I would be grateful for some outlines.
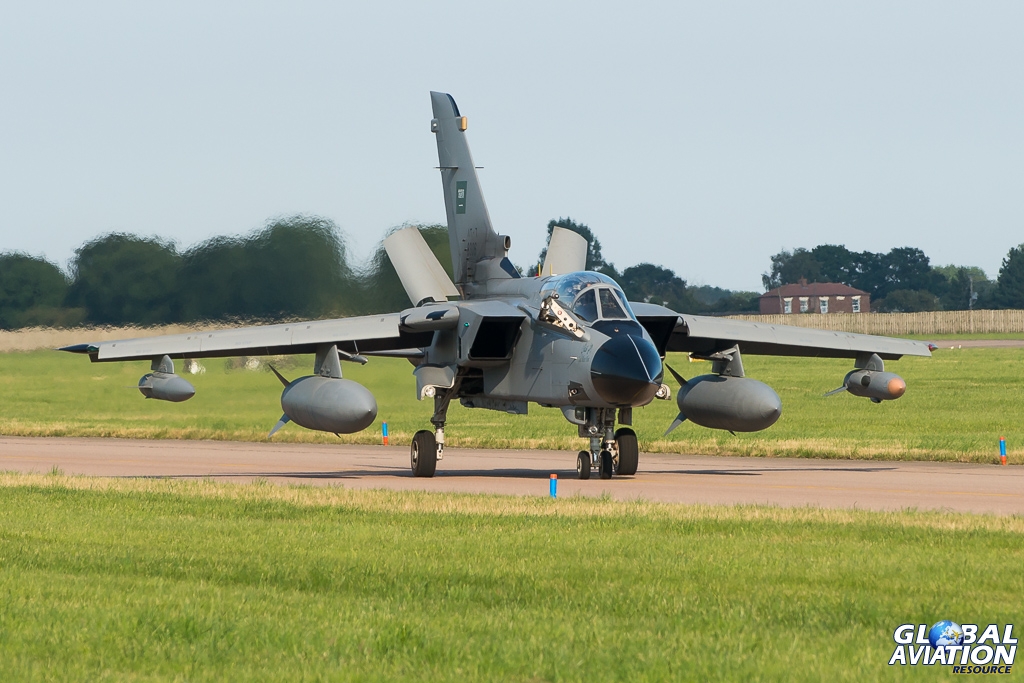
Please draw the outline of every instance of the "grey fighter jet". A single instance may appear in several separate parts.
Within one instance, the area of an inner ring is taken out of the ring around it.
[[[348,434],[367,428],[376,418],[376,400],[366,388],[342,377],[341,361],[367,362],[367,356],[405,357],[412,362],[417,398],[433,401],[432,429],[416,432],[411,444],[411,470],[416,477],[431,477],[444,453],[444,429],[451,400],[472,408],[526,415],[530,403],[559,408],[589,446],[577,455],[578,476],[586,480],[595,468],[602,478],[636,474],[639,456],[636,433],[631,429],[632,409],[671,396],[664,374],[665,352],[678,351],[712,362],[712,373],[687,380],[670,369],[680,387],[675,397],[680,411],[670,430],[686,419],[704,427],[745,432],[769,428],[781,415],[781,400],[770,387],[744,375],[742,354],[851,358],[855,364],[839,389],[876,402],[899,398],[907,387],[901,378],[884,370],[883,361],[908,355],[930,356],[929,345],[914,341],[681,314],[657,305],[628,301],[621,288],[609,277],[584,270],[587,243],[573,231],[555,228],[540,274],[523,277],[507,258],[511,239],[493,230],[467,141],[467,121],[450,95],[433,91],[430,129],[436,139],[452,256],[454,282],[450,279],[415,228],[398,230],[384,244],[413,306],[396,313],[81,344],[61,349],[89,355],[93,362],[151,359],[153,369],[138,382],[145,397],[178,402],[194,395],[192,385],[174,373],[173,360],[247,355],[316,354],[312,375],[289,381],[281,376],[283,416],[272,432],[291,420],[305,428]]]

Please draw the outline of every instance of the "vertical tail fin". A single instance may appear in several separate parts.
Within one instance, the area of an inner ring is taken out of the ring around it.
[[[468,119],[461,115],[453,98],[445,93],[431,92],[433,116],[430,129],[436,136],[438,155],[445,200],[455,283],[461,287],[467,283],[495,278],[520,277],[506,257],[509,241],[496,233],[491,224],[465,134]]]

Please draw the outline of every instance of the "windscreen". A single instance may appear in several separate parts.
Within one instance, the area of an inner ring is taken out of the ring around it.
[[[603,287],[599,289],[599,296],[601,307],[601,317],[604,319],[629,319],[630,317],[626,312],[622,304],[612,289]]]
[[[576,301],[572,309],[574,313],[586,322],[595,322],[598,318],[598,313],[597,302],[594,289],[592,288],[583,292]]]

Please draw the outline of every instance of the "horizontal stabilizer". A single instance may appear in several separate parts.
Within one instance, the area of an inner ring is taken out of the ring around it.
[[[407,227],[394,232],[384,240],[384,247],[413,305],[417,306],[427,301],[446,302],[449,296],[459,297],[458,291],[416,227]]]
[[[542,276],[557,275],[581,271],[585,270],[588,247],[588,242],[584,237],[573,231],[556,226],[552,231],[541,273]]]

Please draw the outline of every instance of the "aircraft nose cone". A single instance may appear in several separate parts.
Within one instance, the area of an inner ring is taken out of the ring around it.
[[[610,404],[620,406],[634,406],[645,405],[652,400],[663,379],[663,366],[657,350],[651,342],[639,336],[624,334],[609,339],[596,351],[591,364],[591,378],[595,388],[603,400]]]

